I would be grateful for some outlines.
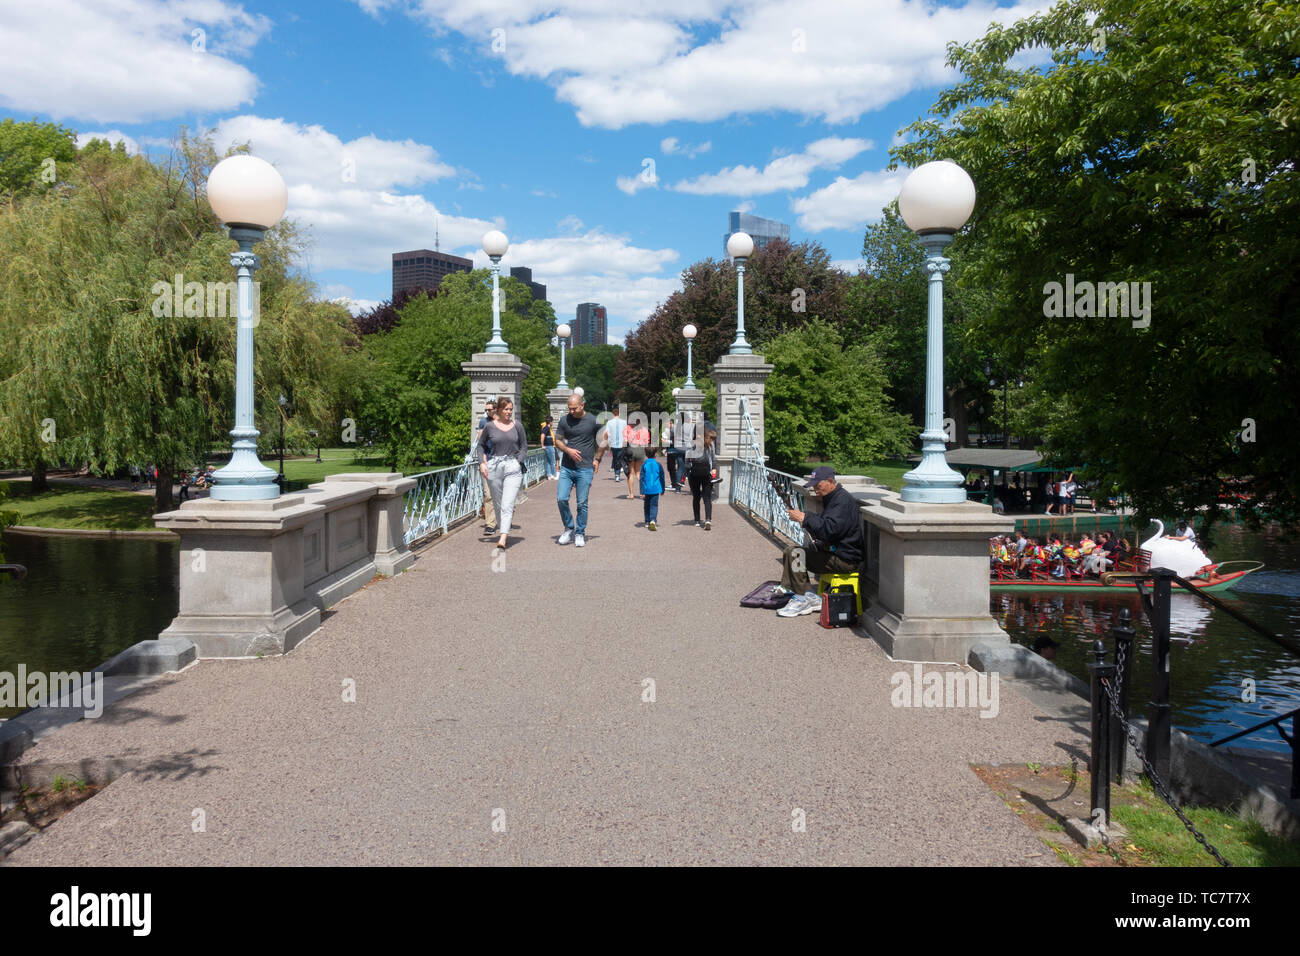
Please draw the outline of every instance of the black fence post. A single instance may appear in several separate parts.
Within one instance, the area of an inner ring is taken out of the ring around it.
[[[1099,638],[1094,643],[1095,662],[1088,665],[1091,675],[1091,708],[1092,714],[1091,743],[1091,793],[1090,814],[1093,824],[1103,828],[1108,827],[1110,816],[1111,725],[1109,700],[1102,680],[1108,681],[1114,688],[1115,665],[1105,663],[1105,645]]]
[[[1114,660],[1119,693],[1119,709],[1126,721],[1130,715],[1130,698],[1134,665],[1134,630],[1131,625],[1131,616],[1128,608],[1120,608],[1117,624],[1111,629],[1115,640]],[[1111,751],[1112,779],[1122,784],[1125,777],[1127,750],[1127,739],[1123,723],[1119,720],[1112,722]]]
[[[1146,750],[1152,765],[1163,780],[1168,780],[1171,742],[1170,665],[1170,625],[1171,583],[1175,573],[1166,568],[1156,568],[1151,571],[1153,578],[1152,613],[1151,617],[1153,670],[1152,696]]]

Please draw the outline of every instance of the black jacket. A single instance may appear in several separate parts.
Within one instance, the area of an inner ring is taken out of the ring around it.
[[[821,514],[806,513],[802,525],[818,542],[820,548],[832,551],[843,559],[859,564],[864,557],[864,542],[859,502],[841,486],[837,484],[834,490],[823,499],[823,510]]]

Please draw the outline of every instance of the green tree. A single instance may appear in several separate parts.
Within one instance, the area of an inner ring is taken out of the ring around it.
[[[616,366],[615,375],[619,399],[635,407],[650,408],[663,391],[664,383],[686,371],[686,344],[681,332],[686,324],[694,324],[699,332],[694,342],[694,367],[697,380],[729,349],[737,334],[737,271],[730,260],[707,259],[689,266],[682,274],[682,290],[674,293],[625,338],[625,349]],[[817,243],[790,244],[778,241],[756,251],[746,264],[745,279],[746,338],[757,351],[779,334],[816,318],[838,325],[847,315],[848,276],[831,266],[828,253]]]
[[[60,181],[62,167],[75,161],[77,154],[76,131],[52,123],[18,122],[11,117],[0,121],[0,198],[10,203],[17,197],[45,191]]]
[[[868,338],[883,363],[888,382],[888,391],[895,408],[908,414],[918,426],[924,422],[927,357],[928,276],[924,267],[924,252],[916,237],[899,216],[896,202],[890,203],[880,221],[867,226],[863,244],[864,270],[850,280],[845,330],[850,339]],[[1002,363],[989,342],[982,320],[991,305],[983,289],[961,283],[965,263],[955,259],[943,285],[945,417],[953,417],[957,441],[965,441],[969,420],[987,398],[989,376],[984,367],[1000,368]]]
[[[912,124],[915,141],[895,149],[897,159],[910,165],[942,156],[963,165],[975,181],[978,199],[968,229],[953,245],[952,259],[967,263],[965,279],[991,293],[989,327],[1012,366],[1035,363],[1035,385],[1044,392],[1042,429],[1052,455],[1065,464],[1088,462],[1090,475],[1126,489],[1145,515],[1188,514],[1204,506],[1213,522],[1226,478],[1253,492],[1248,516],[1300,520],[1300,446],[1289,438],[1300,394],[1300,242],[1293,223],[1300,200],[1300,62],[1295,55],[1300,9],[1295,2],[1231,3],[1221,0],[1088,0],[1066,3],[948,52],[962,80],[940,96],[929,119]],[[1079,288],[1069,316],[1054,315],[1052,283],[1128,283],[1129,301],[1108,298],[1105,313]],[[1015,58],[1039,46],[1051,51],[1051,66],[1017,68]]]
[[[868,344],[847,344],[835,326],[821,320],[813,320],[778,337],[765,345],[764,356],[775,367],[766,384],[766,452],[778,467],[796,469],[812,455],[864,463],[880,457],[904,455],[911,449],[914,429],[909,417],[893,411],[885,394],[886,380],[880,360]]]
[[[570,347],[566,355],[566,380],[573,386],[584,387],[584,396],[587,406],[596,410],[615,407],[615,370],[618,358],[624,349],[616,345],[594,345],[587,344]]]
[[[0,333],[17,344],[0,356],[0,401],[9,413],[0,419],[0,454],[29,464],[37,490],[50,462],[90,463],[92,469],[112,471],[126,465],[156,463],[162,476],[204,459],[214,438],[224,439],[233,422],[235,324],[232,303],[206,293],[207,285],[234,281],[228,257],[233,245],[203,197],[203,186],[216,157],[209,142],[182,137],[178,152],[163,165],[92,142],[67,169],[62,189],[19,199],[0,219]],[[336,417],[346,397],[336,393],[352,323],[339,308],[314,302],[308,285],[290,269],[299,248],[291,222],[272,230],[258,248],[261,313],[256,335],[257,409],[286,389],[320,423]],[[159,511],[172,508],[171,482],[160,481],[155,504]],[[279,430],[262,415],[257,422],[264,433]],[[173,289],[178,275],[182,284],[180,309]],[[193,282],[201,291],[192,302],[187,291]]]
[[[455,464],[468,451],[471,437],[468,383],[459,365],[483,350],[491,328],[490,289],[485,297],[453,286],[449,294],[417,295],[400,310],[399,323],[390,331],[365,337],[366,387],[358,421],[360,433],[384,445],[391,466],[406,471],[425,465]],[[546,394],[558,378],[558,359],[543,321],[506,311],[501,317],[503,335],[512,350],[531,369],[524,381],[522,406],[516,413],[534,442],[547,409]]]

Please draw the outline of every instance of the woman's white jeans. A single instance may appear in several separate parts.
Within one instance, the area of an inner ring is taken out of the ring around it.
[[[505,456],[497,456],[488,460],[488,485],[498,520],[498,529],[500,534],[507,534],[511,526],[515,504],[523,479],[523,469],[516,458]]]

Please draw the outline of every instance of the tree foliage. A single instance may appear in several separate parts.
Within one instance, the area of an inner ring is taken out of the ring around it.
[[[384,446],[391,466],[405,470],[420,466],[454,464],[469,450],[471,431],[468,381],[459,366],[484,348],[491,331],[490,286],[482,295],[476,282],[449,283],[450,275],[437,296],[417,295],[402,307],[397,325],[389,332],[367,336],[364,341],[366,381],[358,430]],[[523,384],[522,407],[515,410],[530,436],[536,435],[547,410],[546,393],[558,379],[558,354],[550,344],[550,332],[543,315],[535,317],[530,308],[527,317],[508,310],[501,314],[502,333],[512,352],[531,368]]]
[[[217,157],[208,141],[182,137],[178,150],[161,165],[94,141],[67,165],[59,188],[22,197],[0,216],[0,335],[14,344],[0,355],[0,456],[25,462],[39,476],[49,464],[90,462],[92,469],[112,471],[129,464],[157,464],[162,475],[204,460],[213,440],[222,440],[233,424],[235,326],[233,308],[223,317],[210,310],[207,295],[198,315],[174,307],[174,296],[158,289],[180,283],[228,283],[234,279],[228,256],[234,246],[208,205],[202,189]],[[261,316],[255,334],[256,408],[278,410],[274,400],[284,391],[296,413],[319,428],[333,432],[349,396],[339,391],[351,321],[339,307],[320,303],[289,265],[299,249],[292,223],[285,222],[258,245]],[[158,484],[156,507],[171,508],[171,482]],[[256,421],[266,437],[279,429],[264,413]]]
[[[52,123],[16,122],[12,117],[0,121],[0,199],[10,202],[17,197],[44,192],[59,182],[62,165],[72,163],[77,157],[76,131]]]
[[[624,349],[616,345],[603,345],[585,344],[571,347],[566,354],[566,379],[571,386],[583,386],[586,405],[594,410],[615,407],[615,370],[618,358]]]
[[[812,455],[864,463],[880,457],[905,455],[910,449],[915,431],[909,418],[892,410],[884,390],[887,383],[880,360],[868,344],[847,344],[838,330],[826,321],[815,319],[766,343],[764,357],[775,367],[766,385],[766,452],[776,464],[796,469]]]
[[[910,127],[916,141],[895,149],[896,158],[910,165],[949,157],[970,171],[979,195],[969,227],[952,248],[952,258],[967,263],[965,280],[993,295],[988,327],[1014,365],[1033,364],[1044,435],[1058,461],[1089,464],[1089,474],[1126,489],[1144,514],[1187,514],[1204,506],[1214,520],[1226,478],[1252,491],[1253,511],[1295,522],[1300,516],[1300,445],[1291,440],[1300,386],[1300,246],[1293,220],[1300,201],[1300,61],[1296,56],[1300,9],[1295,2],[1230,2],[1215,0],[1075,0],[949,51],[949,63],[962,71],[961,82],[941,95],[929,118]],[[1048,283],[1066,283],[1067,273],[1076,281],[1150,283],[1149,327],[1135,314],[1046,318]],[[1052,51],[1049,68],[1018,68],[1016,58],[1037,46]]]
[[[697,326],[693,360],[697,379],[729,349],[737,334],[737,273],[732,261],[707,259],[692,265],[682,272],[682,290],[674,293],[625,339],[625,350],[614,371],[619,399],[634,407],[655,408],[666,382],[685,373],[686,345],[681,333],[687,323]],[[745,337],[756,350],[778,335],[817,317],[836,325],[845,318],[849,277],[831,265],[828,253],[818,244],[806,242],[795,245],[776,240],[753,254],[745,265]]]

